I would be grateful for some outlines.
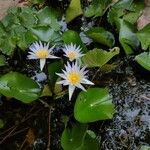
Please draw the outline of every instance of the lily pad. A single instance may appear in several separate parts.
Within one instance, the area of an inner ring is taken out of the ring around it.
[[[127,55],[133,54],[134,52],[133,50],[137,48],[139,45],[139,41],[136,35],[137,29],[130,23],[121,19],[120,20],[120,27],[119,36],[119,40],[124,50]]]
[[[71,21],[78,16],[82,14],[82,12],[80,0],[71,0],[70,4],[66,12],[66,21],[69,22]]]
[[[138,39],[140,40],[141,44],[143,50],[147,50],[148,48],[149,46],[150,48],[150,33],[149,35],[150,31],[150,24],[148,24],[148,25],[143,28],[143,29],[138,31],[137,34]]]
[[[140,54],[135,57],[135,59],[141,66],[149,71],[150,71],[150,53],[148,52],[144,52]]]
[[[16,99],[21,101],[25,103],[29,103],[35,100],[40,96],[41,90],[37,83],[33,80],[24,75],[17,72],[10,72],[4,75],[0,78],[0,93],[4,95],[4,96],[16,98]]]
[[[81,47],[83,52],[87,52],[87,48],[86,47],[83,43],[78,33],[72,30],[67,30],[69,31],[64,32],[63,36],[63,40],[65,44],[72,44],[70,43],[76,44],[76,45]]]
[[[86,53],[87,54],[83,56],[82,59],[83,64],[87,65],[89,67],[101,67],[107,63],[111,58],[118,54],[119,54],[120,50],[121,49],[117,48],[110,49],[110,51],[108,52],[104,50],[95,48],[95,49],[92,50]]]
[[[74,150],[80,147],[82,144],[86,134],[86,131],[88,127],[86,124],[77,124],[71,129],[66,128],[64,131],[63,131],[61,139],[61,144],[64,150]]]
[[[92,28],[85,33],[87,36],[88,36],[94,41],[107,46],[110,47],[112,47],[115,43],[115,39],[113,35],[113,34],[108,31],[107,32],[104,28],[100,27],[94,27]]]
[[[95,137],[96,136],[91,135],[92,130],[90,133],[88,129],[87,131],[87,125],[85,124],[77,124],[75,125],[70,129],[69,128],[65,128],[65,130],[63,132],[61,139],[61,144],[64,150],[91,150],[91,149],[95,150],[99,150],[99,143]]]
[[[114,111],[114,106],[112,102],[112,100],[110,96],[107,88],[89,88],[87,91],[87,92],[82,91],[78,96],[75,104],[74,111],[74,116],[76,120],[82,123],[86,123],[93,122],[100,120],[112,119]]]
[[[59,15],[57,12],[57,11],[50,7],[45,7],[45,8],[40,10],[37,14],[37,16],[39,20],[39,24],[42,25],[48,25],[56,31],[58,31],[60,28],[60,26],[57,20],[57,19]]]
[[[50,42],[56,44],[56,43],[61,41],[61,36],[59,32],[55,31],[51,28],[47,26],[37,26],[33,28],[32,27],[31,31],[34,35],[38,37],[41,41],[48,42]]]
[[[111,4],[112,0],[103,0],[105,1],[99,0],[93,0],[91,4],[86,8],[84,13],[85,17],[95,17],[102,16],[108,8],[108,5]]]

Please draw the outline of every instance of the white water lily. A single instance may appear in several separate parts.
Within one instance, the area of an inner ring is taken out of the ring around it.
[[[65,54],[64,55],[64,56],[68,57],[70,61],[72,61],[79,58],[83,56],[85,54],[82,54],[80,46],[77,47],[75,43],[73,46],[72,42],[70,45],[65,45],[65,48],[63,50]]]
[[[67,63],[67,65],[65,65],[65,70],[61,70],[64,72],[62,73],[55,73],[62,78],[64,79],[62,80],[57,82],[57,84],[69,85],[69,100],[71,100],[72,95],[75,89],[75,87],[82,89],[84,91],[86,91],[86,89],[81,85],[84,84],[94,85],[94,83],[92,83],[92,82],[88,80],[86,75],[88,71],[84,70],[87,68],[85,67],[81,68],[81,67],[77,65],[77,61],[76,63],[72,63],[72,64]]]
[[[41,71],[42,71],[46,62],[46,59],[50,58],[51,59],[59,58],[57,57],[52,55],[52,51],[54,47],[54,46],[50,48],[49,47],[49,42],[48,44],[44,43],[43,45],[41,41],[38,42],[40,43],[36,42],[34,43],[29,47],[30,51],[28,57],[27,55],[28,59],[40,59],[40,67]]]

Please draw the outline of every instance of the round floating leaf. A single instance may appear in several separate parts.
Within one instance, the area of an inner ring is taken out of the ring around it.
[[[86,47],[83,43],[78,33],[74,31],[70,30],[69,30],[65,32],[64,32],[63,36],[63,40],[65,44],[72,44],[70,43],[76,44],[76,45],[81,47],[83,52],[87,52],[87,48]]]
[[[75,104],[74,111],[74,115],[77,121],[81,122],[82,123],[94,122],[94,121],[110,119],[113,117],[114,109],[114,105],[112,104],[112,100],[110,96],[107,88],[91,88],[87,90],[87,92],[82,91],[78,96]]]
[[[40,96],[41,90],[36,82],[33,80],[24,75],[17,72],[10,72],[4,75],[0,78],[0,93],[8,97],[13,97],[25,103],[29,103],[35,100]]]
[[[71,21],[78,16],[82,14],[82,12],[80,0],[71,0],[70,4],[66,12],[66,21],[69,22]]]
[[[141,66],[149,71],[150,71],[150,53],[146,52],[144,52],[140,54],[135,57],[135,59]]]
[[[63,132],[61,139],[61,144],[64,150],[91,150],[91,149],[95,150],[99,150],[99,144],[97,140],[93,136],[94,133],[93,133],[88,131],[90,130],[87,130],[87,125],[85,124],[77,124],[75,125],[74,125],[72,129],[66,128],[65,129]],[[90,134],[92,133],[92,135]]]
[[[53,43],[57,42],[60,42],[61,41],[61,37],[60,33],[55,31],[51,28],[47,26],[37,26],[33,28],[32,27],[31,31],[33,34],[39,38],[39,40],[46,42],[55,42]]]
[[[119,36],[119,40],[124,50],[127,55],[132,54],[134,53],[133,49],[136,49],[139,45],[139,40],[137,38],[136,33],[137,31],[135,27],[130,23],[121,19],[120,20],[120,29]]]
[[[50,7],[46,7],[42,9],[37,13],[37,16],[39,20],[39,24],[42,25],[48,25],[56,31],[58,31],[60,28],[60,26],[57,20],[58,15],[57,11]]]
[[[71,129],[65,128],[65,129],[62,134],[61,140],[61,144],[64,150],[75,150],[80,147],[81,147],[82,144],[85,137],[87,128],[88,126],[85,124],[77,124]]]
[[[84,13],[85,17],[93,17],[94,16],[95,17],[102,16],[109,7],[107,6],[113,1],[111,0],[103,0],[105,1],[99,0],[93,0],[91,4],[86,8]]]
[[[111,48],[109,52],[106,51],[101,49],[96,49],[96,48],[86,53],[87,54],[82,57],[82,62],[89,67],[101,67],[107,63],[111,58],[118,54],[119,54],[120,51],[119,48],[116,47],[112,49]]]
[[[115,39],[113,35],[113,34],[108,31],[107,32],[104,28],[100,27],[94,27],[92,28],[85,33],[85,34],[91,38],[92,40],[93,38],[93,41],[100,43],[109,47],[112,47],[115,43]]]

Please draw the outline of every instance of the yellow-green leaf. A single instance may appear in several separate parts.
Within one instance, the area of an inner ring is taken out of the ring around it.
[[[80,0],[71,0],[71,2],[66,12],[66,21],[69,22],[71,21],[78,16],[82,14],[82,12]]]

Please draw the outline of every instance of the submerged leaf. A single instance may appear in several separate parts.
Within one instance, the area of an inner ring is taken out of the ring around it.
[[[5,125],[3,120],[1,118],[0,121],[0,129],[4,127],[4,125]]]
[[[74,109],[74,116],[76,120],[82,123],[87,123],[96,121],[101,120],[111,119],[113,116],[114,110],[114,106],[112,102],[112,100],[110,96],[107,88],[89,88],[85,93],[84,91],[80,92],[80,93],[77,98]]]

